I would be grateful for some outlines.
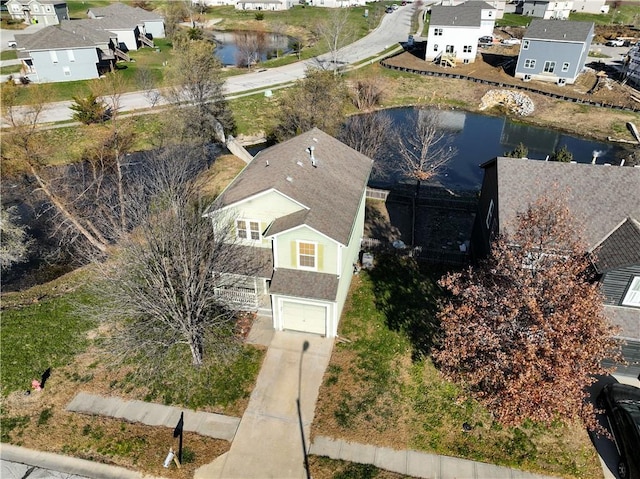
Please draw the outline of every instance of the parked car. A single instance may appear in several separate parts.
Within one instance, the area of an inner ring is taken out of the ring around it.
[[[625,42],[624,40],[618,39],[614,39],[606,42],[605,46],[619,47],[623,47]]]
[[[385,11],[387,13],[393,13],[394,11],[395,10],[391,7],[387,7]]]
[[[624,384],[614,383],[605,386],[597,398],[597,406],[605,410],[620,458],[618,465],[618,474],[621,479],[640,479],[640,388]]]
[[[8,40],[7,45],[8,43],[8,47],[13,48],[17,48],[17,42],[14,40]]]
[[[394,5],[391,5],[391,8],[394,10],[396,10],[400,7],[396,4],[392,4]]]
[[[521,43],[521,40],[517,38],[510,38],[502,40],[502,43],[506,45],[517,45]]]
[[[493,37],[491,36],[482,36],[484,37],[480,37],[478,41],[479,44],[492,44],[493,42]]]

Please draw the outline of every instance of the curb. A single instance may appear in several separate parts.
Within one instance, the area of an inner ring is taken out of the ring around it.
[[[112,466],[104,464],[76,458],[21,447],[4,443],[0,445],[0,458],[4,461],[19,463],[37,467],[53,471],[57,471],[69,474],[83,476],[94,479],[162,479],[156,476],[151,476],[135,471],[116,466]]]

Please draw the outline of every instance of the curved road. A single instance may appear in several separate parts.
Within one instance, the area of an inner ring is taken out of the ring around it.
[[[368,35],[350,45],[344,47],[337,53],[341,65],[356,63],[375,56],[389,47],[400,42],[406,42],[411,28],[411,17],[417,5],[413,3],[400,8],[393,13],[384,16],[379,26]],[[225,84],[225,91],[228,96],[237,95],[251,90],[262,89],[293,82],[304,77],[307,68],[314,67],[333,68],[329,61],[329,55],[325,54],[307,61],[299,62],[280,67],[229,77]],[[39,123],[46,123],[72,121],[72,112],[69,108],[73,101],[63,101],[48,104],[45,110],[40,116]],[[137,110],[150,109],[150,104],[143,92],[133,92],[122,95],[120,99],[120,112],[129,112]],[[157,106],[164,104],[162,99]],[[3,127],[7,125],[3,118]]]

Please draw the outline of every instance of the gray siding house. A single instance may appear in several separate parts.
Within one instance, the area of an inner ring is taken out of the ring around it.
[[[102,61],[103,54],[93,41],[82,36],[65,31],[58,26],[49,26],[35,34],[16,34],[15,36],[18,47],[18,57],[22,62],[23,67],[22,74],[34,82],[39,83],[84,80],[98,78],[100,74],[99,68]]]
[[[640,167],[626,167],[586,164],[552,162],[537,160],[498,157],[482,165],[484,176],[478,209],[473,229],[471,249],[474,257],[481,258],[488,254],[492,238],[497,234],[506,230],[520,212],[539,197],[555,192],[567,192],[568,205],[573,215],[583,228],[583,238],[587,244],[587,254],[591,255],[604,299],[605,315],[620,328],[619,336],[627,342],[622,351],[631,365],[627,368],[634,377],[640,370],[640,249]]]
[[[515,72],[515,77],[525,81],[534,80],[553,82],[560,84],[573,84],[584,67],[592,40],[594,36],[594,26],[592,22],[582,22],[547,20],[534,19],[527,29],[522,41]]]

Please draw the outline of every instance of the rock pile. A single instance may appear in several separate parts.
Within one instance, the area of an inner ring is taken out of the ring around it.
[[[520,116],[527,116],[533,113],[534,109],[534,105],[531,99],[526,95],[520,92],[511,90],[490,90],[482,97],[479,108],[481,111],[487,109],[491,108],[496,105],[502,105],[507,108],[510,112]]]

